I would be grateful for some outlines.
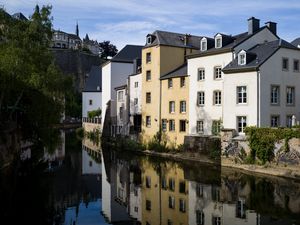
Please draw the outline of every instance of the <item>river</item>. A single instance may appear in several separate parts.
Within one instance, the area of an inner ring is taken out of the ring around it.
[[[280,178],[257,176],[250,176],[234,170],[192,162],[176,162],[154,157],[133,154],[126,152],[115,152],[111,150],[104,149],[88,140],[81,142],[77,140],[73,132],[61,132],[62,143],[53,153],[34,154],[32,149],[27,150],[22,153],[22,161],[14,164],[9,168],[2,170],[0,174],[0,205],[1,224],[30,224],[99,225],[110,224],[177,225],[269,225],[285,225],[300,224],[300,182]]]

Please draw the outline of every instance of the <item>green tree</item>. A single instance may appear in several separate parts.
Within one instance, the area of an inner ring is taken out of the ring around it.
[[[44,6],[41,8],[37,5],[32,15],[28,21],[14,19],[8,16],[4,10],[0,11],[0,86],[0,132],[13,125],[22,131],[22,137],[36,142],[47,143],[49,139],[49,127],[59,122],[64,109],[64,99],[66,92],[70,87],[70,83],[71,78],[67,76],[63,76],[59,69],[55,66],[52,55],[48,48],[52,38],[52,29],[51,6]]]
[[[112,56],[111,57],[115,56],[118,52],[118,50],[115,45],[111,44],[110,41],[104,41],[99,43],[100,51],[100,55],[102,59],[107,59],[108,56]]]

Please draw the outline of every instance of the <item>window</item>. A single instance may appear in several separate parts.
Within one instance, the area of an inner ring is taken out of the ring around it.
[[[123,120],[123,113],[124,109],[125,108],[121,107],[119,109],[119,114],[120,120]]]
[[[221,221],[221,217],[214,216],[212,217],[213,225],[221,225],[222,224]]]
[[[244,133],[244,130],[247,125],[247,123],[246,116],[238,116],[237,119],[237,129],[239,133]]]
[[[147,53],[146,54],[146,63],[150,63],[151,61],[151,53],[149,52]]]
[[[181,212],[185,212],[186,210],[186,204],[185,200],[181,199],[179,199],[179,211]]]
[[[172,88],[173,86],[173,81],[170,77],[168,80],[168,88]]]
[[[146,116],[146,125],[147,127],[151,127],[151,117],[150,116]]]
[[[292,127],[293,123],[292,122],[293,118],[292,115],[287,115],[286,118],[286,126],[290,128]]]
[[[89,166],[92,167],[93,162],[91,161],[89,161]]]
[[[294,72],[299,72],[299,60],[294,59],[293,64],[293,68]]]
[[[286,101],[287,105],[294,105],[295,103],[295,88],[293,87],[287,87],[286,92]]]
[[[243,51],[239,53],[238,56],[238,64],[241,65],[246,65],[246,53]]]
[[[173,223],[169,218],[167,221],[167,225],[173,225]]]
[[[181,77],[180,80],[180,87],[185,87],[185,77]]]
[[[169,120],[169,131],[175,131],[175,120]]]
[[[221,128],[221,121],[219,120],[213,120],[212,123],[212,134],[215,135],[219,135]]]
[[[151,79],[151,70],[147,70],[146,73],[146,81],[150,81]]]
[[[205,93],[203,92],[198,92],[197,95],[197,104],[200,106],[204,106],[205,102]]]
[[[147,188],[151,188],[151,177],[147,176],[146,177],[146,186]]]
[[[151,201],[150,200],[146,200],[146,210],[151,211]]]
[[[175,197],[171,196],[169,196],[169,208],[174,209],[175,209]]]
[[[92,105],[93,104],[93,100],[90,99],[89,101],[89,105]]]
[[[287,58],[282,58],[282,70],[283,70],[287,71],[289,68],[289,59]]]
[[[222,46],[222,37],[216,37],[215,42],[215,48],[221,48]]]
[[[180,132],[185,132],[186,130],[186,121],[184,120],[180,120]]]
[[[165,177],[163,177],[162,180],[162,189],[167,189],[167,181]]]
[[[207,49],[207,39],[205,38],[201,40],[201,51],[206,51]]]
[[[150,35],[148,36],[147,37],[147,44],[151,44],[152,42],[152,36]]]
[[[214,70],[214,79],[221,79],[222,77],[222,71],[221,67],[215,67]]]
[[[118,101],[123,101],[123,91],[119,91],[118,94]]]
[[[237,104],[242,104],[247,103],[247,90],[246,86],[238,86],[237,89]]]
[[[272,115],[271,118],[271,127],[279,127],[280,125],[280,119],[279,115]]]
[[[137,212],[138,212],[138,207],[134,207],[134,211]]]
[[[180,101],[180,113],[186,113],[186,101]]]
[[[196,127],[197,133],[203,133],[204,129],[204,121],[203,120],[199,120],[198,122],[197,120],[197,126]]]
[[[169,113],[175,113],[175,101],[170,101],[169,104]]]
[[[151,103],[151,94],[152,93],[148,92],[146,94],[146,103]]]
[[[221,105],[221,91],[214,91],[213,95],[214,101],[214,105]]]
[[[280,96],[280,87],[276,85],[272,85],[271,88],[271,104],[273,105],[277,105],[279,104]]]
[[[138,82],[135,82],[134,85],[135,88],[139,87],[138,86]]]
[[[185,193],[186,191],[186,185],[185,181],[181,181],[180,183],[179,181],[179,192],[181,193]]]
[[[173,178],[169,178],[169,188],[171,191],[175,191],[175,179]]]
[[[245,219],[246,217],[246,207],[245,200],[243,199],[239,199],[236,203],[236,217],[238,218]]]
[[[204,217],[204,213],[201,209],[201,212],[200,210],[196,210],[196,225],[204,225],[204,220],[205,222]]]
[[[162,119],[162,131],[167,131],[167,120],[166,119]]]
[[[202,185],[198,183],[196,185],[196,195],[198,198],[202,198],[203,196],[203,185]]]
[[[137,105],[138,103],[138,98],[134,98],[134,105]]]
[[[205,80],[205,69],[203,68],[199,68],[198,71],[198,75],[197,79],[198,81]]]

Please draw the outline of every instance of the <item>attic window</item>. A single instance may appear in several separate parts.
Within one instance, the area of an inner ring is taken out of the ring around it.
[[[238,55],[238,65],[246,65],[246,52],[245,51],[241,51]]]
[[[201,41],[201,51],[206,51],[207,49],[207,39],[205,38],[204,37]]]
[[[150,35],[148,36],[147,37],[147,44],[151,44],[152,42],[152,36]]]
[[[222,46],[222,37],[220,34],[216,36],[215,41],[215,48],[221,48]]]

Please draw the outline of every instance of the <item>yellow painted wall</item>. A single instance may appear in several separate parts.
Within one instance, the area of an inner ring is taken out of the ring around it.
[[[189,82],[189,77],[185,77],[185,86],[180,88],[180,77],[176,78],[172,78],[173,84],[173,88],[168,88],[168,79],[162,81],[162,105],[161,118],[166,120],[175,119],[175,131],[169,131],[169,122],[167,122],[167,131],[164,132],[168,140],[168,146],[177,146],[184,143],[184,136],[188,134],[189,126],[188,120],[189,120]],[[180,124],[180,120],[187,120],[186,127],[186,131],[181,133],[179,129]],[[169,113],[169,101],[175,101],[175,113]],[[186,113],[180,113],[180,101],[186,101]]]
[[[177,68],[182,65],[185,61],[185,56],[192,53],[196,51],[196,50],[175,47],[169,46],[153,46],[155,47],[144,48],[142,51],[142,141],[145,142],[149,141],[159,130],[160,120],[159,110],[160,98],[160,76],[164,75],[169,72]],[[151,92],[151,103],[146,103],[146,92]],[[151,127],[146,127],[146,116],[151,116]],[[146,53],[151,52],[151,62],[146,64]],[[151,70],[151,81],[146,81],[146,74],[148,70]]]

